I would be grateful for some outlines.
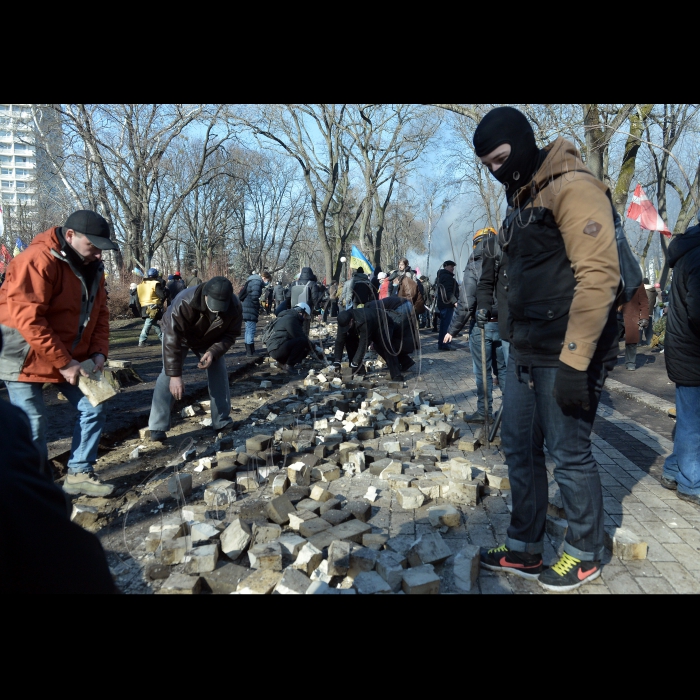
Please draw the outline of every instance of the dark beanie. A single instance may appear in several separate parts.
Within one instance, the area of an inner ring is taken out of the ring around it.
[[[477,157],[483,157],[502,144],[511,144],[511,153],[506,161],[493,173],[494,177],[506,187],[509,200],[516,190],[526,185],[535,173],[539,162],[539,152],[532,127],[527,118],[517,109],[510,107],[499,107],[488,112],[478,125],[472,138]]]
[[[338,326],[347,326],[353,318],[352,310],[345,310],[338,314],[337,319]]]

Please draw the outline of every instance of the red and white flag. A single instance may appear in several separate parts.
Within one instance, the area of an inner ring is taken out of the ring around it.
[[[643,190],[639,183],[634,191],[631,203],[625,216],[638,222],[643,230],[659,231],[668,237],[672,237],[672,234]]]

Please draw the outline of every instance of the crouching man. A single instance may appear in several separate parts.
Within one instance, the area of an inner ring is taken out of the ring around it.
[[[181,292],[168,308],[163,317],[163,369],[156,382],[149,421],[150,441],[163,441],[166,437],[166,431],[170,429],[170,413],[174,401],[184,397],[183,366],[187,352],[191,350],[199,359],[198,368],[207,370],[211,409],[212,425],[215,430],[221,430],[234,424],[230,417],[230,391],[224,356],[242,330],[242,305],[235,294],[230,281],[224,277],[215,277],[208,281]]]
[[[264,340],[270,356],[277,361],[277,368],[288,373],[311,352],[317,355],[319,348],[313,345],[304,331],[305,321],[311,317],[311,310],[308,304],[301,302],[291,309],[281,312],[275,322],[270,337]]]

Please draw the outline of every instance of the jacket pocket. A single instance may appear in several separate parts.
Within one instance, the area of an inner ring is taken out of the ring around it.
[[[13,328],[2,325],[0,325],[0,331],[2,334],[2,349],[0,352],[0,379],[7,381],[17,381],[20,375],[26,360],[30,347],[19,331]]]
[[[571,298],[550,300],[525,306],[524,315],[527,320],[528,326],[527,333],[528,343],[532,350],[539,353],[558,355],[561,351],[565,336],[568,323]]]

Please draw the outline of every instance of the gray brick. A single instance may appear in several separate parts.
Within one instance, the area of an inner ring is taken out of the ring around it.
[[[643,503],[649,508],[662,508],[666,507],[665,502],[658,497],[650,491],[644,492],[643,491],[635,494],[639,501]]]
[[[684,518],[670,508],[667,507],[667,503],[663,505],[666,507],[659,508],[651,507],[652,512],[665,524],[673,529],[682,528],[693,528],[693,525],[691,524]]]
[[[476,524],[472,525],[468,522],[467,527],[471,543],[483,547],[487,547],[491,548],[499,545],[492,531],[487,526],[480,524]]]
[[[700,581],[680,565],[676,562],[659,562],[657,565],[663,577],[672,585],[676,592],[681,594],[692,593],[700,593]]]
[[[624,566],[635,579],[642,577],[657,577],[661,576],[660,572],[653,562],[646,559],[644,560],[627,560],[623,562]]]
[[[679,527],[678,529],[674,529],[674,532],[680,536],[683,541],[696,550],[700,550],[700,532],[696,529]]]
[[[700,552],[693,548],[687,544],[683,542],[679,544],[665,544],[666,549],[670,552],[683,567],[692,572],[700,571]]]
[[[658,520],[646,521],[640,518],[641,525],[647,529],[656,540],[663,544],[672,543],[681,543],[682,541],[680,537],[673,530],[663,523]]]
[[[642,503],[640,502],[632,502],[626,501],[622,505],[623,513],[629,513],[631,514],[640,521],[654,521],[656,518],[651,510]]]
[[[484,575],[483,570],[478,580],[480,590],[484,594],[512,594],[513,590],[508,579],[508,574]]]
[[[604,566],[601,575],[606,585],[612,593],[633,594],[638,594],[642,592],[634,579],[628,572],[625,567]]]
[[[672,594],[676,592],[669,582],[662,578],[641,577],[636,579],[637,583],[644,592],[648,594]]]

